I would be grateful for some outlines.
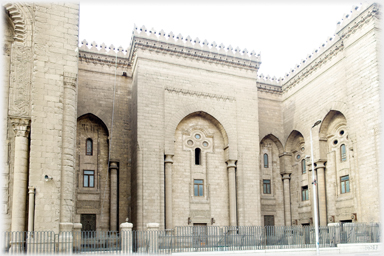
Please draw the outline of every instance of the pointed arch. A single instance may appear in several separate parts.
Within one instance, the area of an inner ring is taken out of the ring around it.
[[[225,147],[228,147],[228,158],[233,160],[237,160],[237,137],[236,130],[234,124],[229,122],[230,118],[224,116],[221,111],[219,111],[212,107],[201,103],[196,104],[191,104],[186,106],[170,117],[168,121],[166,121],[165,134],[165,154],[174,154],[174,150],[175,132],[176,128],[181,121],[191,115],[200,115],[209,120],[218,128],[222,135],[224,139]]]
[[[276,145],[279,151],[279,154],[282,154],[284,151],[283,145],[282,144],[278,138],[274,135],[272,133],[270,134],[269,134],[262,138],[262,141],[261,139],[260,144],[266,139],[271,139]]]
[[[304,137],[303,136],[299,131],[295,130],[293,130],[288,137],[286,142],[285,145],[285,152],[292,152],[295,148],[296,145],[300,144],[305,143]]]
[[[20,3],[5,3],[4,7],[8,13],[14,25],[15,39],[14,37],[16,43],[17,42],[24,44],[28,44],[25,46],[30,46],[31,40],[31,16],[27,7],[22,6]]]
[[[77,118],[77,121],[81,121],[80,120],[88,118],[89,119],[92,121],[95,121],[101,124],[101,125],[105,130],[107,132],[107,136],[109,136],[109,132],[108,128],[103,120],[97,116],[91,113],[86,113],[88,114],[84,114]]]
[[[344,114],[342,112],[335,110],[330,110],[325,116],[320,126],[319,133],[320,137],[322,138],[326,138],[330,133],[334,133],[334,131],[338,129],[338,127],[343,125],[347,125],[347,121]]]

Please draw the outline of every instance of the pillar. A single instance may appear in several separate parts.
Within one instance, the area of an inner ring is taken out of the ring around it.
[[[25,231],[26,215],[26,208],[27,186],[28,169],[29,151],[28,139],[30,131],[30,120],[22,118],[12,118],[11,121],[15,134],[15,149],[14,168],[13,183],[12,206],[12,214],[11,231]]]
[[[291,220],[290,193],[290,175],[289,173],[285,173],[282,178],[283,180],[283,185],[284,203],[284,208],[285,222],[285,226],[291,226]]]
[[[28,186],[29,202],[28,219],[28,231],[31,232],[34,230],[34,206],[35,188],[31,186],[29,188]]]
[[[152,254],[158,254],[158,245],[159,227],[160,227],[159,223],[148,223],[147,226],[147,232],[148,230],[147,234],[146,232],[148,245],[147,244],[148,249],[147,253]]]
[[[230,221],[229,225],[232,226],[237,226],[237,219],[236,198],[236,182],[235,169],[236,167],[235,160],[228,160],[227,165],[228,173],[229,203],[229,211]]]
[[[172,175],[173,155],[166,155],[165,158],[165,193],[166,199],[165,197],[166,213],[166,229],[173,229],[173,222],[172,201],[173,200],[172,193]]]
[[[326,200],[325,179],[325,170],[324,161],[317,161],[316,164],[315,170],[317,171],[317,182],[318,196],[319,216],[319,225],[322,226],[326,226],[327,224],[327,219]]]
[[[118,208],[117,195],[117,173],[118,167],[117,162],[110,162],[110,167],[109,165],[110,171],[110,231],[117,231],[117,212]]]
[[[121,249],[123,254],[131,254],[132,252],[132,231],[133,225],[132,223],[128,223],[128,219],[126,222],[121,224],[120,226],[121,244]]]
[[[63,110],[62,133],[62,157],[61,178],[60,185],[61,189],[60,200],[60,222],[59,226],[61,232],[65,230],[70,237],[72,229],[68,231],[68,227],[73,227],[73,222],[72,218],[73,216],[74,202],[73,198],[74,192],[74,183],[76,140],[77,114],[77,89],[76,74],[68,73],[64,73],[63,80],[64,91],[63,100]],[[67,237],[64,239],[72,239]]]
[[[80,223],[74,223],[73,226],[73,244],[74,252],[77,253],[75,252],[79,253],[81,249],[82,238],[81,234],[82,224]]]

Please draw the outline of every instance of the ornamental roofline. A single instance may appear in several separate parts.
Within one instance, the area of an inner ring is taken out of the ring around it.
[[[128,59],[129,63],[133,62],[137,49],[140,48],[149,49],[161,52],[165,52],[171,54],[184,55],[188,57],[197,58],[208,61],[211,61],[224,64],[257,71],[260,67],[261,61],[260,53],[253,51],[249,53],[247,49],[242,50],[237,46],[235,50],[230,44],[226,48],[223,43],[219,45],[214,41],[210,43],[206,40],[202,41],[197,37],[194,41],[190,36],[184,37],[179,33],[176,37],[172,32],[166,33],[162,30],[158,32],[154,29],[147,30],[145,26],[143,26],[139,29],[135,24],[134,26],[130,43],[130,50],[128,53]]]
[[[317,48],[315,48],[311,54],[308,54],[306,59],[302,60],[293,68],[282,78],[277,79],[283,87],[283,92],[291,88],[299,81],[309,73],[316,69],[326,61],[343,49],[343,39],[348,37],[352,32],[353,34],[358,27],[378,12],[378,4],[365,2],[357,6],[352,6],[351,11],[344,15],[341,21],[337,23],[337,24],[334,36],[327,37],[326,41]]]

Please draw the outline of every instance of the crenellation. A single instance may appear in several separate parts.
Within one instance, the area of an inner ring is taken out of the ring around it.
[[[333,47],[338,47],[337,44],[342,38],[339,34],[342,30],[354,21],[354,23],[353,25],[357,26],[359,22],[363,22],[366,18],[363,16],[361,16],[359,21],[355,21],[355,18],[360,14],[367,11],[369,8],[373,7],[372,12],[367,12],[367,16],[370,16],[375,10],[376,4],[370,4],[366,2],[359,6],[353,6],[350,12],[343,15],[343,19],[339,22],[338,22],[336,26],[336,30],[334,35],[327,38],[324,43],[321,44],[320,47],[316,48],[312,51],[312,54],[308,54],[306,60],[301,62],[301,64],[290,70],[290,72],[286,74],[284,79],[284,83],[287,83],[294,77],[311,64],[313,64],[313,61],[319,57]],[[347,27],[349,31],[353,31],[351,27]]]

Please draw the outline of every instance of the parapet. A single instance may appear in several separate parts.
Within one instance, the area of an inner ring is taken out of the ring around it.
[[[280,77],[279,79],[274,76],[275,77],[270,77],[269,75],[265,76],[262,74],[261,74],[257,76],[257,86],[258,90],[267,92],[272,93],[282,94],[282,80]]]
[[[165,52],[174,54],[183,55],[187,57],[198,58],[208,61],[218,62],[229,65],[234,65],[239,68],[251,69],[256,71],[260,68],[261,60],[260,54],[253,51],[249,53],[247,49],[242,50],[238,47],[234,48],[229,44],[226,48],[223,43],[219,45],[214,41],[210,43],[206,40],[202,41],[197,37],[194,41],[190,36],[184,37],[180,34],[176,35],[172,32],[166,33],[162,30],[158,32],[153,28],[149,30],[143,25],[140,29],[134,24],[130,45],[130,51],[128,54],[130,63],[134,60],[135,53],[138,48],[148,48],[153,50]]]
[[[125,51],[121,46],[116,49],[112,44],[108,47],[103,43],[100,45],[93,41],[90,45],[86,40],[83,40],[79,49],[79,60],[89,63],[104,65],[111,66],[115,66],[116,64],[120,67],[128,67],[128,61],[127,56],[128,58],[129,47]]]
[[[124,50],[121,46],[117,48],[112,44],[108,47],[103,43],[102,44],[98,44],[94,41],[91,43],[90,44],[84,39],[81,43],[80,51],[84,51],[97,53],[101,53],[121,57],[125,57],[127,56],[127,52],[129,52],[129,48],[128,48]]]
[[[307,55],[306,59],[303,59],[287,72],[283,78],[281,78],[281,83],[284,91],[292,87],[305,76],[308,72],[310,73],[332,56],[336,55],[339,51],[343,49],[343,43],[342,39],[349,33],[355,30],[360,24],[365,22],[366,20],[377,12],[377,4],[366,2],[357,6],[353,6],[350,12],[343,15],[342,19],[337,24],[335,34],[326,38],[325,42],[315,49],[311,53]]]

